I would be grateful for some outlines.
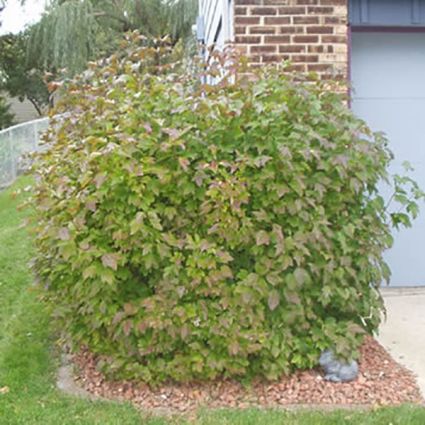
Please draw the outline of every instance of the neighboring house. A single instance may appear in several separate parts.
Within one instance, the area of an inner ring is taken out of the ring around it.
[[[14,120],[16,124],[17,124],[29,121],[40,118],[40,116],[33,105],[29,100],[25,100],[22,102],[17,98],[12,98],[6,97],[7,101],[10,105],[10,111],[15,115]]]
[[[425,0],[231,0],[200,0],[200,16],[198,20],[198,36],[208,45],[216,43],[218,47],[230,42],[247,55],[252,64],[257,65],[289,59],[294,69],[302,72],[315,71],[323,78],[335,78],[347,80],[353,88],[352,108],[355,113],[366,120],[374,130],[381,130],[387,133],[395,158],[391,172],[401,171],[403,161],[407,160],[416,168],[413,177],[425,189]],[[425,204],[421,215],[412,228],[395,233],[395,246],[385,255],[393,273],[391,284],[395,286],[425,286]]]

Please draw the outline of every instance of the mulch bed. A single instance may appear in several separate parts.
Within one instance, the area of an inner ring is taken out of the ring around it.
[[[412,373],[394,361],[382,346],[372,338],[368,337],[361,349],[360,371],[358,379],[349,383],[332,383],[325,381],[320,370],[314,370],[299,372],[274,382],[255,381],[247,388],[237,382],[229,380],[219,380],[209,383],[169,384],[153,389],[143,384],[128,381],[108,382],[96,368],[96,358],[87,351],[73,357],[78,373],[75,379],[79,385],[94,395],[109,399],[127,400],[132,402],[141,409],[174,412],[190,412],[202,406],[213,408],[244,408],[252,406],[271,407],[285,407],[297,405],[334,406],[366,406],[395,405],[403,403],[420,403],[424,402]]]

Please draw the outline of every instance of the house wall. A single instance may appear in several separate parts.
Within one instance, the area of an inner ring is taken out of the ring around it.
[[[316,72],[324,78],[348,79],[348,54],[349,38],[347,29],[348,17],[348,7],[347,0],[235,0],[234,21],[235,44],[249,59],[252,64],[258,66],[265,63],[287,60],[291,61],[293,69],[302,72]]]

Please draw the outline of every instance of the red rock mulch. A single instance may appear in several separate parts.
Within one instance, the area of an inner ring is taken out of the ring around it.
[[[176,412],[189,412],[203,405],[212,408],[232,407],[243,408],[251,406],[278,407],[297,405],[341,405],[394,405],[404,403],[424,403],[412,373],[394,361],[381,345],[371,338],[367,338],[361,349],[360,371],[358,379],[350,383],[332,383],[325,381],[319,370],[299,372],[273,383],[261,381],[254,382],[251,387],[247,388],[234,381],[227,380],[215,381],[211,383],[199,383],[183,385],[169,384],[156,389],[151,389],[145,385],[126,381],[116,382],[108,382],[96,369],[96,359],[87,352],[74,356],[74,361],[79,372],[76,378],[77,383],[94,395],[110,399],[129,400],[142,409]]]

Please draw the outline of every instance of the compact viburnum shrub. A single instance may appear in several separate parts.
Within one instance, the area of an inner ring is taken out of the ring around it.
[[[374,332],[380,321],[382,302],[377,287],[388,272],[380,254],[392,243],[385,205],[376,190],[378,181],[384,178],[391,156],[382,137],[373,134],[351,114],[339,95],[317,82],[304,83],[288,74],[282,66],[238,74],[237,65],[228,59],[221,62],[233,75],[212,68],[216,85],[202,84],[206,76],[180,71],[168,62],[167,47],[132,36],[119,53],[101,64],[92,64],[82,77],[67,83],[58,111],[65,114],[51,126],[46,138],[50,148],[40,155],[36,168],[37,181],[33,200],[38,214],[36,271],[62,330],[76,348],[84,346],[101,357],[105,368],[112,376],[140,379],[153,384],[165,380],[211,379],[220,376],[263,376],[273,379],[296,368],[314,367],[323,349],[333,347],[340,356],[354,356],[364,333]],[[402,211],[392,217],[401,222],[409,219]]]

